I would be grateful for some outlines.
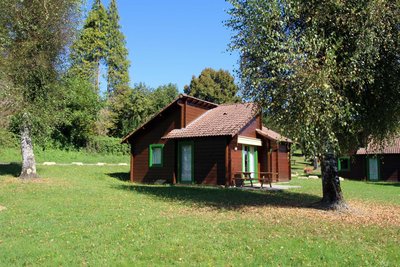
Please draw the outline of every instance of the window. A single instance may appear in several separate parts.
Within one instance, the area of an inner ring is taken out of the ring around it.
[[[346,157],[342,157],[344,158],[339,158],[338,161],[338,171],[350,171],[350,158]]]
[[[164,145],[162,144],[151,144],[149,148],[149,167],[162,167],[163,165],[163,149]]]

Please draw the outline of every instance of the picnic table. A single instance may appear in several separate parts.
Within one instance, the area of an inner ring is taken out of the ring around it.
[[[253,181],[255,180],[261,183],[261,188],[263,188],[263,185],[266,183],[270,185],[271,188],[272,186],[272,181],[274,176],[278,178],[278,173],[268,172],[236,172],[233,178],[234,187],[235,186],[237,186],[238,182],[240,183],[240,187],[243,187],[244,182],[246,181],[250,181],[251,187],[253,187]],[[259,177],[254,177],[257,176]]]

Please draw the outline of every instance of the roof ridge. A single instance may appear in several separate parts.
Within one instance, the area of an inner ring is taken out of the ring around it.
[[[206,103],[217,106],[219,106],[219,104],[212,102],[201,99],[184,93],[180,93],[182,94],[179,94],[178,98],[181,98],[185,97],[200,101]]]
[[[237,134],[256,118],[260,111],[254,113],[254,105],[246,103],[235,103],[237,104],[222,105],[209,110],[198,117],[184,128],[179,129],[175,129],[166,134],[163,139],[183,138],[213,136],[233,136]]]
[[[241,105],[252,105],[256,103],[254,102],[241,102],[239,103],[227,103],[219,104],[219,107],[226,106]]]

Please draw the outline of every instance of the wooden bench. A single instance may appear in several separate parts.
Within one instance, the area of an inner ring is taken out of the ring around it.
[[[250,181],[251,187],[253,187],[253,180],[257,181],[261,183],[261,188],[263,188],[264,184],[269,184],[271,188],[272,186],[272,181],[274,176],[275,176],[277,180],[278,174],[279,173],[265,172],[257,172],[259,173],[251,172],[236,172],[233,178],[233,182],[234,186],[237,186],[239,180],[240,182],[240,187],[243,187],[245,181]],[[257,174],[258,178],[251,178],[252,174]]]
[[[259,180],[261,184],[261,187],[262,189],[264,184],[269,184],[271,188],[272,186],[272,181],[275,175],[276,181],[278,178],[278,173],[268,172],[260,172],[259,175],[260,176]]]
[[[243,185],[245,181],[250,181],[251,187],[253,187],[253,180],[257,180],[258,182],[258,178],[252,178],[251,175],[255,172],[236,172],[233,178],[233,182],[235,187],[237,186],[237,181],[240,181],[240,187],[243,187]]]

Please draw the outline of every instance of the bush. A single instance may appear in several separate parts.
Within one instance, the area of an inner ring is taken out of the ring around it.
[[[86,148],[89,152],[96,153],[106,154],[121,155],[125,155],[129,154],[129,146],[124,144],[120,144],[121,140],[120,138],[116,138],[103,136],[95,136],[90,139]]]
[[[17,136],[13,133],[3,129],[0,129],[0,147],[7,148],[11,148],[16,147],[19,145],[19,141]]]

